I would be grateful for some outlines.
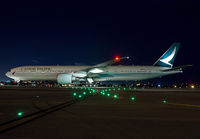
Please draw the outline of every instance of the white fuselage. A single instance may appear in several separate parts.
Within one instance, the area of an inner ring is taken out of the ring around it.
[[[105,68],[104,68],[102,73],[100,73],[98,78],[94,78],[95,81],[113,81],[134,80],[143,80],[160,77],[172,74],[180,73],[183,71],[176,70],[164,72],[162,70],[168,69],[170,68],[155,66],[109,66]],[[57,80],[57,76],[60,74],[67,73],[72,73],[89,67],[91,66],[22,66],[20,67],[14,68],[12,69],[8,72],[6,74],[8,77],[18,81],[23,80]]]

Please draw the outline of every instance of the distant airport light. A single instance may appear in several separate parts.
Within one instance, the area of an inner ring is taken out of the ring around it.
[[[120,59],[117,55],[115,58],[116,61],[119,61]]]
[[[136,85],[136,86],[140,86],[142,84],[139,83],[137,84]]]
[[[82,98],[82,95],[78,95],[78,98]]]
[[[110,93],[108,93],[107,95],[109,98],[110,94]]]
[[[23,112],[18,112],[17,114],[18,116],[22,116],[23,114]]]
[[[134,101],[135,99],[135,97],[131,97],[131,100]]]
[[[117,98],[118,96],[116,94],[112,97]]]
[[[195,87],[195,85],[191,85],[191,88],[194,89]]]
[[[161,101],[166,104],[168,102],[165,100]]]
[[[39,98],[41,96],[36,96],[36,98]]]
[[[156,86],[160,88],[162,86],[159,84]]]

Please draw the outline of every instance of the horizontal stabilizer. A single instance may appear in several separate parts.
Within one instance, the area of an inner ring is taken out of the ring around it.
[[[191,65],[185,65],[176,67],[170,69],[162,70],[164,72],[171,71],[178,70],[182,71],[182,69],[188,68],[193,66]]]

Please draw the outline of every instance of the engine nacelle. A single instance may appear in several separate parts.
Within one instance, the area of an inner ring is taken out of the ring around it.
[[[59,74],[57,77],[57,82],[60,84],[71,84],[72,82],[72,74]]]

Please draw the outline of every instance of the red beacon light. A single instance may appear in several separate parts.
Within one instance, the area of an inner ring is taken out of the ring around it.
[[[121,59],[117,56],[118,57],[115,57],[116,62],[117,61]]]

